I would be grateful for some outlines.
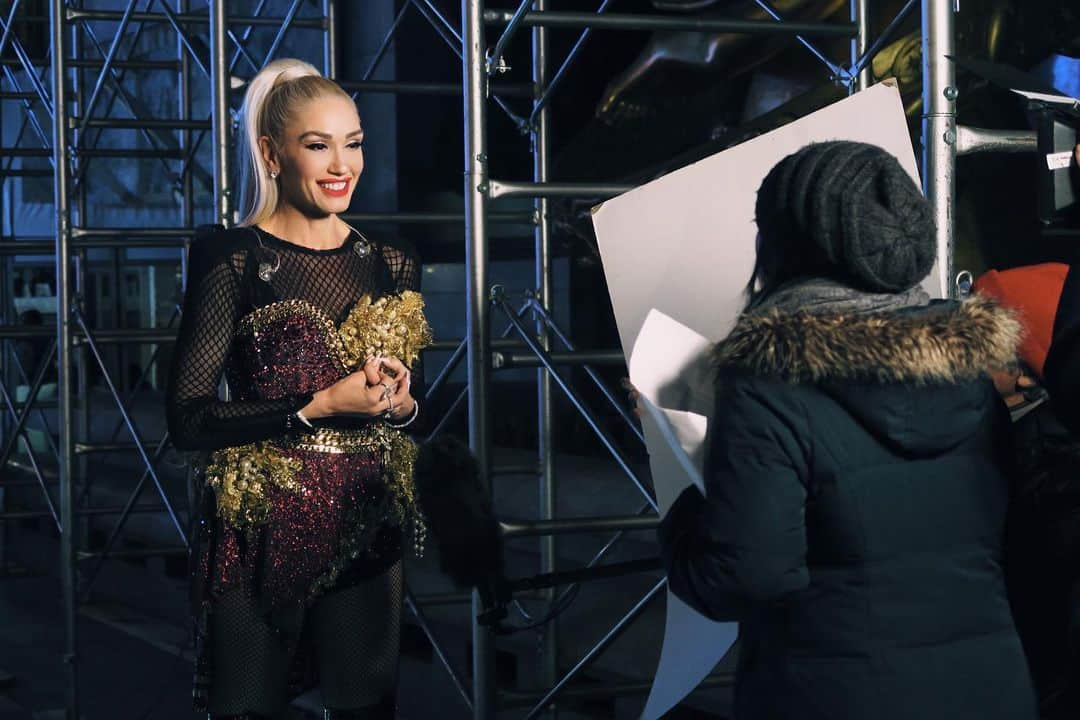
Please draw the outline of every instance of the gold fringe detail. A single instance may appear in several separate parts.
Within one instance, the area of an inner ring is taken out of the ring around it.
[[[373,437],[380,447],[384,481],[393,500],[390,518],[398,524],[412,524],[414,548],[417,557],[422,557],[426,539],[426,528],[415,491],[414,476],[415,462],[418,455],[418,447],[411,437],[401,431],[382,424],[376,424],[371,427]]]
[[[416,498],[413,474],[418,449],[414,441],[402,432],[383,425],[371,425],[370,439],[379,444],[386,492],[379,504],[367,503],[350,511],[345,521],[346,529],[340,550],[326,571],[313,582],[308,594],[309,603],[323,593],[333,588],[340,574],[370,546],[380,528],[388,524],[396,526],[411,525],[415,557],[422,557],[425,549],[427,527]]]
[[[226,448],[212,452],[205,470],[208,485],[215,491],[219,516],[228,526],[241,531],[250,530],[266,521],[270,509],[266,491],[272,486],[291,492],[302,492],[302,487],[295,477],[304,465],[302,459],[282,457],[281,450],[290,449],[334,453],[377,453],[382,466],[382,478],[387,489],[385,499],[376,505],[366,504],[352,512],[346,522],[349,529],[338,558],[327,573],[331,585],[339,572],[367,546],[380,526],[386,523],[411,526],[416,557],[422,557],[425,549],[427,528],[417,500],[413,476],[418,447],[409,436],[382,423],[376,422],[356,431],[322,429],[311,435],[302,434],[276,440]]]

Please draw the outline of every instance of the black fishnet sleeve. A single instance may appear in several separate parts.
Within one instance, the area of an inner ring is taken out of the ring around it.
[[[388,267],[395,286],[395,292],[400,293],[408,290],[421,292],[421,266],[417,255],[411,248],[387,245],[383,246],[383,257]],[[422,353],[411,368],[411,394],[415,399],[423,401],[426,389],[424,379]],[[411,434],[421,434],[427,426],[424,422],[424,407],[422,406],[416,423],[408,427]]]
[[[218,390],[242,309],[241,292],[244,250],[223,248],[227,234],[219,233],[199,240],[192,244],[189,266],[189,280],[184,302],[183,315],[171,366],[166,402],[167,422],[172,442],[178,449],[205,451],[267,439],[283,434],[293,421],[292,415],[311,401],[311,395],[264,401],[223,401],[219,399]]]
[[[408,247],[387,244],[383,248],[383,256],[395,284],[395,291],[399,293],[408,290],[420,292],[421,288],[421,270],[420,263],[415,251]]]

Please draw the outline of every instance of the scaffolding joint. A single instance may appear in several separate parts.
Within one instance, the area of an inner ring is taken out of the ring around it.
[[[488,77],[493,77],[507,73],[513,68],[506,62],[505,57],[501,54],[496,57],[490,51],[486,56],[485,64]]]

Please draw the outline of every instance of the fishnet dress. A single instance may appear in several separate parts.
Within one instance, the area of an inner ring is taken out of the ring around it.
[[[238,533],[216,518],[213,493],[205,492],[194,554],[193,597],[200,649],[196,677],[196,708],[224,716],[252,712],[275,716],[292,695],[319,680],[328,707],[342,709],[378,706],[372,717],[392,711],[401,595],[401,531],[397,526],[380,529],[367,552],[341,572],[332,588],[299,610],[273,596],[282,592],[265,580],[278,563],[275,553],[304,554],[304,547],[283,547],[271,524],[258,535]],[[172,442],[180,449],[205,452],[283,437],[298,430],[294,413],[312,400],[313,388],[260,393],[238,337],[243,318],[263,307],[297,301],[337,327],[361,297],[419,290],[419,266],[412,252],[388,243],[372,243],[366,255],[355,253],[356,235],[334,250],[314,250],[295,245],[258,229],[242,228],[201,233],[191,248],[184,314],[171,367],[166,414]],[[375,463],[355,456],[321,456],[310,466],[373,483]],[[315,420],[316,427],[353,428],[381,421],[348,416]],[[228,377],[233,399],[220,400],[218,390],[222,377]],[[267,282],[258,276],[261,263],[276,268]],[[310,543],[325,548],[328,538],[312,532]],[[419,395],[420,368],[413,368],[413,395]]]
[[[354,236],[338,249],[314,250],[295,245],[258,229],[241,228],[204,235],[195,242],[190,251],[188,288],[184,305],[184,312],[172,364],[167,402],[168,424],[172,442],[178,449],[206,451],[275,437],[287,431],[291,415],[311,401],[311,393],[273,400],[221,401],[217,389],[229,361],[238,324],[242,317],[259,307],[294,298],[310,302],[337,325],[364,294],[376,297],[389,293],[420,289],[420,266],[411,252],[388,244],[377,244],[365,258],[354,252]],[[258,279],[258,264],[268,262],[273,267],[281,261],[268,283]],[[353,418],[327,418],[321,423],[334,426],[353,425],[364,421]],[[413,368],[413,396],[418,396],[419,368]]]

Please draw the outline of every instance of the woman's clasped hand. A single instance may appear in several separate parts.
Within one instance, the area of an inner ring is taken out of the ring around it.
[[[325,391],[326,414],[341,415],[385,416],[394,421],[408,416],[412,412],[415,402],[411,395],[411,372],[399,359],[392,357],[370,358],[360,369],[341,379]]]

